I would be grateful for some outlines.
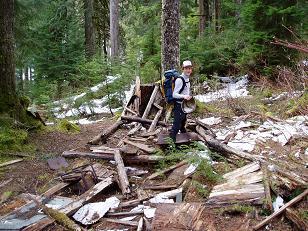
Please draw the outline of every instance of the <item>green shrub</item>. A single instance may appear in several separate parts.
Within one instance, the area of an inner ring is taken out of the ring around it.
[[[80,127],[77,125],[72,123],[65,119],[59,121],[57,126],[59,130],[59,131],[63,132],[72,133],[79,133],[80,131]]]

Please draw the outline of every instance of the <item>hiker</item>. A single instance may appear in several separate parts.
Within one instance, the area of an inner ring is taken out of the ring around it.
[[[170,134],[170,136],[174,142],[175,143],[176,139],[176,135],[180,130],[181,134],[186,132],[185,126],[186,122],[186,113],[184,113],[182,109],[181,104],[184,99],[189,100],[193,97],[191,96],[190,95],[190,83],[189,78],[192,72],[192,65],[191,61],[187,60],[183,61],[182,68],[182,73],[180,77],[176,78],[174,85],[174,89],[172,95],[175,100],[174,102],[173,115],[174,119],[172,128]]]

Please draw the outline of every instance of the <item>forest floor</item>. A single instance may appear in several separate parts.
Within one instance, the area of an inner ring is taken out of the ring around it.
[[[85,151],[89,151],[88,141],[115,122],[115,119],[106,117],[101,121],[94,124],[80,125],[81,130],[77,133],[64,133],[52,127],[48,127],[39,132],[31,132],[29,135],[29,143],[35,146],[35,152],[21,162],[1,168],[0,179],[0,216],[8,213],[27,202],[21,195],[25,193],[40,195],[56,183],[54,179],[57,175],[56,171],[51,170],[47,164],[48,159],[54,157],[59,156],[65,151],[72,150]],[[209,230],[249,230],[248,228],[258,223],[266,217],[261,207],[247,206],[224,209],[213,209],[205,211],[202,215],[202,220],[209,220]],[[230,122],[232,117],[237,113],[238,109],[243,110],[247,113],[254,111],[261,111],[259,102],[255,97],[248,100],[238,99],[232,101],[210,104],[203,108],[199,108],[197,113],[190,116],[193,118],[205,118],[211,116],[220,116],[223,120],[222,126],[227,126]],[[292,145],[282,146],[275,143],[267,144],[275,153],[293,153],[295,149],[302,149],[306,147],[308,143],[307,139],[293,139]],[[184,202],[204,202],[209,191],[205,192],[196,185],[185,190],[187,196],[183,196]],[[283,231],[294,230],[292,224],[282,216],[270,223],[264,230],[279,230]],[[113,166],[110,162],[106,161],[88,160],[77,158],[72,159],[68,159],[69,168],[73,168],[89,162],[98,162],[106,166]],[[117,131],[108,141],[108,147],[116,147],[117,143],[127,134],[127,129],[123,128]],[[272,111],[279,115],[281,110],[285,110],[281,105],[286,105],[287,100],[283,100],[266,108],[267,112]],[[237,167],[223,163],[215,166],[214,169],[217,173],[223,174]],[[191,178],[200,184],[211,186],[211,182],[204,178],[197,175]],[[158,166],[141,165],[142,169],[150,171],[148,175],[155,172]],[[308,204],[307,200],[297,206],[307,211]],[[47,230],[62,230],[61,226],[51,226]],[[126,226],[116,225],[108,225],[109,228],[123,228]],[[119,189],[115,189],[120,193]]]

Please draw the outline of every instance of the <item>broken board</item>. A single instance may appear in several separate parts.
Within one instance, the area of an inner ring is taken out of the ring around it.
[[[230,204],[242,202],[243,203],[262,204],[265,198],[265,190],[264,186],[262,182],[263,178],[263,174],[260,168],[259,163],[255,162],[250,164],[226,174],[222,177],[227,181],[219,185],[214,186],[209,196],[209,201],[208,199],[207,204]]]

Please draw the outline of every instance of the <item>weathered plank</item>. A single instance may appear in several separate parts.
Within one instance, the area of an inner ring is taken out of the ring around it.
[[[98,194],[113,183],[115,181],[111,178],[113,177],[109,177],[107,178],[93,186],[93,187],[84,193],[78,198],[73,202],[69,204],[59,211],[67,215],[71,215],[75,212],[81,207],[88,201]]]
[[[125,170],[125,166],[124,165],[123,160],[119,151],[116,151],[114,155],[114,157],[117,167],[119,182],[122,193],[124,195],[130,194],[131,192],[127,175]]]
[[[179,204],[158,204],[156,210],[155,215],[153,219],[152,226],[152,231],[168,231],[189,230],[200,231],[207,230],[206,221],[202,220],[201,217],[203,211],[205,207],[199,203],[181,203]]]

